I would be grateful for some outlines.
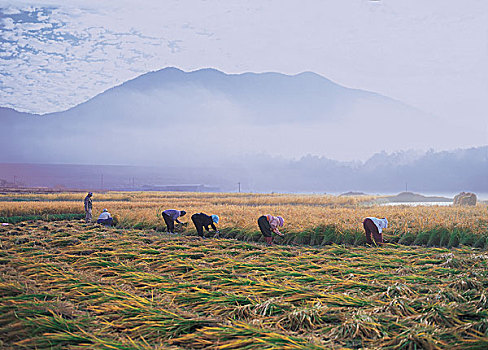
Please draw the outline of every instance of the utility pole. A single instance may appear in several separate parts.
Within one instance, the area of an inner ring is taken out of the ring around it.
[[[15,185],[16,184],[16,180],[17,176],[15,174],[13,177],[13,184]]]
[[[242,183],[238,182],[238,191],[240,194],[241,190],[241,184]]]
[[[102,190],[104,185],[103,180],[103,174],[101,174],[101,188]]]

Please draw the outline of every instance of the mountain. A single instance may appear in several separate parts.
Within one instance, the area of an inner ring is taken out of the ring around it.
[[[186,73],[176,68],[167,68],[145,74],[108,90],[85,102],[66,111],[42,115],[23,113],[0,107],[0,120],[2,127],[0,162],[27,162],[101,164],[159,165],[204,164],[241,155],[263,153],[288,157],[299,157],[308,153],[326,155],[333,158],[360,159],[386,148],[400,149],[429,147],[433,139],[442,138],[442,127],[433,117],[402,103],[375,93],[347,88],[314,73],[307,72],[291,76],[277,73],[260,73],[226,74],[214,69],[204,69]]]

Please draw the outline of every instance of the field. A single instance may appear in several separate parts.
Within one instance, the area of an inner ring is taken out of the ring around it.
[[[223,237],[252,241],[261,240],[256,223],[257,218],[263,214],[282,215],[285,219],[285,238],[277,241],[281,243],[324,245],[334,243],[364,245],[364,236],[361,221],[366,216],[387,217],[390,225],[384,234],[391,243],[454,247],[461,245],[466,245],[488,249],[488,213],[486,204],[480,204],[474,207],[394,207],[369,205],[374,197],[340,197],[324,195],[240,194],[191,193],[125,192],[110,192],[105,194],[94,194],[94,217],[106,208],[116,216],[119,228],[131,228],[164,231],[165,227],[160,216],[161,210],[169,208],[183,209],[190,213],[202,212],[219,215],[221,219],[219,226]],[[0,195],[0,221],[15,217],[21,219],[26,216],[42,218],[43,216],[83,214],[83,194],[77,193],[60,194]],[[194,228],[190,226],[186,233],[195,234]]]
[[[365,348],[418,349],[456,348],[461,349],[484,349],[488,347],[488,255],[485,246],[488,225],[486,204],[470,208],[446,207],[381,207],[367,204],[372,198],[319,196],[220,194],[108,193],[94,196],[95,214],[105,207],[118,216],[118,228],[106,228],[76,220],[44,221],[26,221],[0,227],[0,347],[40,349],[167,349],[171,348],[262,349]],[[50,215],[81,214],[80,194],[50,194],[0,198],[1,217],[41,216],[48,220]],[[176,237],[162,232],[160,209],[169,207],[220,215],[223,236],[238,238],[199,239],[191,227]],[[256,230],[255,218],[265,212],[284,216],[287,236],[274,247],[264,247]],[[387,216],[392,226],[384,232],[390,243],[382,247],[367,247],[362,242],[361,217],[370,216]]]

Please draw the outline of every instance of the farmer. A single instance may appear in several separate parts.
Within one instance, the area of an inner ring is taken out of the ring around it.
[[[364,219],[363,224],[366,236],[366,240],[368,244],[373,244],[371,236],[372,233],[373,238],[376,245],[380,245],[383,243],[382,229],[387,228],[388,222],[386,218],[381,219],[373,217],[368,217]]]
[[[84,201],[85,219],[86,223],[90,223],[92,219],[92,192],[89,192],[85,198]]]
[[[174,224],[175,221],[180,224],[185,225],[185,224],[179,221],[178,218],[184,216],[187,212],[183,210],[181,211],[173,209],[169,209],[162,212],[162,216],[166,224],[167,228],[167,232],[171,234],[174,234],[175,225]]]
[[[210,216],[203,213],[192,214],[191,218],[196,228],[197,232],[200,237],[204,238],[203,229],[204,227],[208,233],[209,229],[210,225],[217,235],[219,232],[214,224],[218,224],[220,218],[216,215],[210,215]]]
[[[111,226],[113,223],[113,219],[111,215],[108,211],[107,209],[103,209],[103,210],[98,219],[97,218],[97,223],[106,226]]]
[[[273,241],[272,232],[280,236],[285,236],[279,231],[278,227],[283,227],[284,220],[281,216],[263,215],[258,220],[258,225],[265,239],[267,246],[271,246]]]

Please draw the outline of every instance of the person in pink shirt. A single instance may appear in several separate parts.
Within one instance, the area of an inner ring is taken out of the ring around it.
[[[263,236],[266,242],[266,246],[271,246],[273,241],[273,233],[274,233],[280,236],[284,235],[279,231],[278,227],[283,227],[284,220],[281,216],[263,215],[258,220],[258,225]]]

